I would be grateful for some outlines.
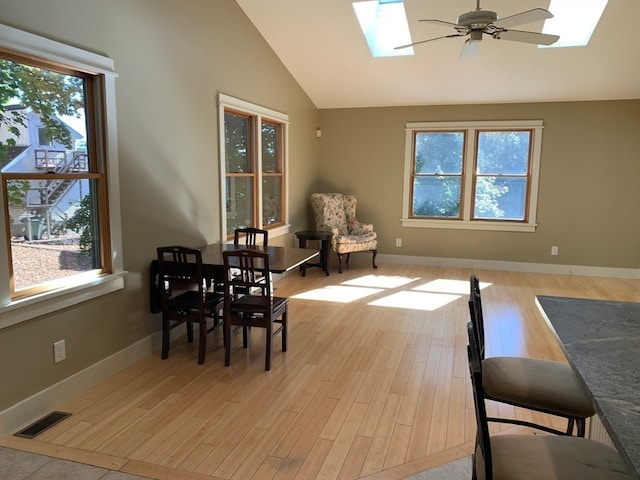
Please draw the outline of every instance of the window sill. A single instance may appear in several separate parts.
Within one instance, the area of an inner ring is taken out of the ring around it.
[[[496,222],[488,221],[478,221],[442,220],[427,220],[407,218],[401,218],[402,227],[447,229],[464,230],[502,231],[534,233],[536,229],[537,224],[527,223]]]
[[[269,238],[271,239],[288,234],[290,230],[290,226],[289,224],[285,224],[280,226],[269,229],[268,230],[269,234]]]
[[[6,305],[0,306],[0,329],[4,328],[81,303],[85,301],[105,295],[124,288],[124,277],[128,273],[125,271],[99,277],[80,285],[75,285],[18,300],[13,301]]]

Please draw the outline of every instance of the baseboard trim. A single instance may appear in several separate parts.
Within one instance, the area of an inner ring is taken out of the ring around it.
[[[158,350],[161,342],[161,333],[157,332],[86,368],[0,412],[0,436],[8,435],[14,433],[43,415],[55,409],[61,404],[74,398],[89,388],[130,365]]]
[[[415,256],[380,254],[376,257],[379,263],[386,263],[431,266],[462,268],[468,268],[536,273],[560,274],[630,279],[640,279],[640,269],[607,267],[550,264],[489,260]]]

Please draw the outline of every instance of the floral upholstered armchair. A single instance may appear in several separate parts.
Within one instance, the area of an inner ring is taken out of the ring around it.
[[[339,265],[339,273],[342,273],[343,256],[347,254],[344,262],[348,264],[350,253],[368,251],[373,253],[372,264],[373,268],[377,268],[375,261],[377,253],[377,236],[373,229],[373,225],[358,222],[355,215],[356,207],[356,196],[338,193],[316,193],[311,195],[311,201],[315,218],[316,229],[322,231],[331,231],[333,234],[331,242],[333,251],[337,253]]]

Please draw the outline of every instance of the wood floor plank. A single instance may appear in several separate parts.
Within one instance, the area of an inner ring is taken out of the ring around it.
[[[271,372],[264,372],[264,330],[251,330],[249,350],[241,348],[240,332],[236,333],[231,367],[224,367],[221,331],[209,334],[205,365],[197,365],[197,343],[189,344],[181,337],[172,342],[169,359],[161,360],[157,351],[56,408],[73,414],[32,441],[9,436],[0,439],[2,445],[165,480],[296,479],[326,478],[398,480],[472,453],[475,437],[475,417],[466,355],[469,275],[474,272],[481,280],[488,355],[520,355],[566,361],[561,349],[535,305],[535,295],[554,295],[640,302],[640,280],[384,264],[375,271],[357,262],[339,275],[308,274],[302,279],[296,272],[277,280],[278,295],[290,297],[289,351],[280,353],[276,338]],[[491,416],[517,417],[564,429],[564,419],[487,401],[487,411]],[[532,432],[504,424],[492,424],[491,432]],[[398,299],[412,298],[414,303],[398,303]]]

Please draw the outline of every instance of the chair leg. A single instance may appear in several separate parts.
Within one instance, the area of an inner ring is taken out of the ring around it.
[[[585,437],[586,431],[586,419],[582,418],[578,419],[576,419],[577,431],[577,436],[581,437]]]
[[[193,326],[192,322],[184,322],[186,323],[187,335],[187,339],[189,343],[192,343],[194,338],[193,333]]]
[[[282,328],[281,332],[282,338],[282,351],[285,352],[287,351],[287,340],[288,318],[288,313],[287,309],[285,309],[282,315]]]
[[[343,254],[337,254],[338,258],[338,273],[342,273],[342,262]]]
[[[224,334],[225,356],[225,366],[229,366],[231,357],[231,326],[228,322],[224,322],[223,327]]]
[[[207,329],[206,320],[199,322],[199,348],[198,363],[199,365],[203,364],[205,359],[206,345]]]
[[[272,348],[273,326],[273,321],[272,319],[268,325],[267,324],[266,331],[266,335],[265,358],[265,370],[268,371],[270,370],[271,362]]]
[[[170,334],[169,321],[165,318],[163,318],[162,329],[162,344],[161,359],[166,359],[168,358],[170,339]]]
[[[376,265],[375,261],[377,254],[377,250],[372,250],[373,256],[372,261],[372,265],[374,269],[377,269],[377,265]]]

